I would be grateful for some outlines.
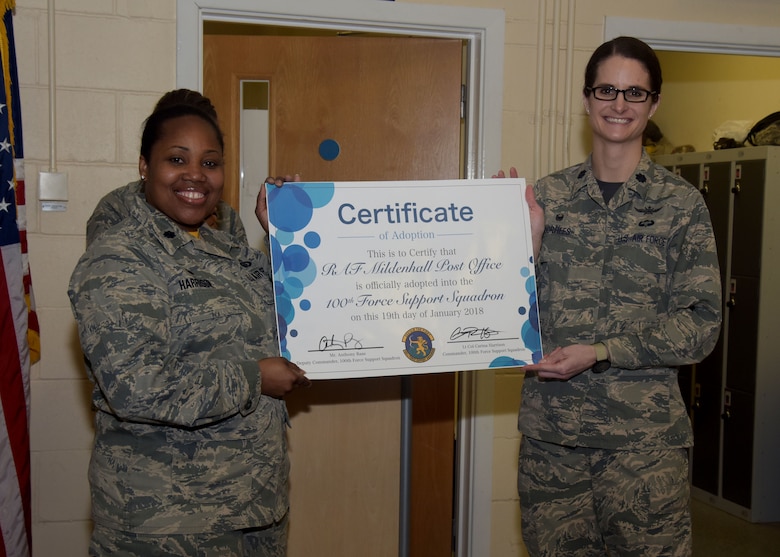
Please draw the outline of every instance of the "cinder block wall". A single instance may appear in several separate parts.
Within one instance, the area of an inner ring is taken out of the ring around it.
[[[88,486],[86,476],[92,438],[89,386],[85,379],[75,329],[66,292],[69,276],[84,247],[84,226],[98,199],[106,192],[136,178],[140,127],[161,93],[176,87],[176,0],[56,0],[56,170],[68,174],[70,196],[67,212],[41,212],[37,198],[38,172],[50,170],[48,19],[46,0],[17,0],[15,25],[24,126],[30,262],[42,336],[42,359],[32,370],[33,531],[35,557],[86,556],[90,527]],[[506,10],[505,85],[502,157],[503,167],[517,166],[529,179],[533,161],[537,15],[540,2],[533,0],[429,0],[420,3],[497,8]],[[780,27],[780,14],[775,3],[764,0],[699,0],[680,3],[674,0],[659,0],[651,4],[617,0],[581,0],[576,2],[575,59],[572,80],[578,88],[583,68],[592,49],[602,41],[604,15],[656,19],[668,19]],[[504,371],[495,375],[492,535],[491,557],[520,557],[524,555],[519,530],[519,515],[515,490],[518,437],[515,426],[522,377]],[[571,156],[576,161],[586,153],[579,98],[560,101],[572,103],[573,125]],[[548,41],[555,0],[542,0],[547,11]],[[541,78],[549,88],[549,67]],[[567,2],[558,2],[565,17]]]

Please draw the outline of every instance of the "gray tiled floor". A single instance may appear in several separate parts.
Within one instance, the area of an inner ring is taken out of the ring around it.
[[[693,557],[780,557],[780,523],[762,524],[753,524],[710,505],[694,499],[692,503],[693,537]]]

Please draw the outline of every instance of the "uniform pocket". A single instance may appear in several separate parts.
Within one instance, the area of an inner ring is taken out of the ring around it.
[[[667,274],[666,253],[655,245],[642,243],[617,246],[613,260],[613,272],[614,276],[611,303],[613,309],[619,309],[619,316],[627,321],[638,320],[655,319],[661,308],[665,307]]]
[[[665,377],[653,376],[638,376],[622,377],[618,375],[610,375],[605,385],[607,395],[604,401],[604,411],[611,421],[618,422],[625,426],[629,426],[633,423],[670,423],[670,402],[671,392],[669,384]]]

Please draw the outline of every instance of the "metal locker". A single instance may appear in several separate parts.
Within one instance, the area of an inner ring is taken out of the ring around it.
[[[724,319],[720,337],[714,351],[701,363],[680,370],[681,389],[688,392],[689,408],[694,430],[694,446],[691,452],[691,479],[693,496],[753,522],[780,521],[780,418],[780,146],[741,148],[709,152],[657,156],[656,161],[683,176],[700,190],[710,210],[716,240],[724,290]]]

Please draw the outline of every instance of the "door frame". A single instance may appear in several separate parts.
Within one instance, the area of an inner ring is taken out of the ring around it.
[[[177,86],[203,90],[203,22],[212,21],[378,33],[461,39],[467,44],[465,82],[467,87],[465,123],[464,173],[466,178],[483,178],[492,174],[501,165],[501,130],[503,103],[504,10],[387,2],[372,0],[265,0],[260,7],[255,0],[177,0]],[[494,372],[490,371],[461,373],[458,427],[457,485],[456,498],[457,557],[490,555],[492,488]]]
[[[760,56],[780,56],[780,44],[776,41],[780,28],[731,24],[720,24],[705,22],[656,20],[607,16],[605,20],[604,39],[609,40],[619,36],[633,36],[643,40],[656,50]]]
[[[177,86],[202,90],[203,36],[203,21],[213,21],[372,33],[379,33],[462,39],[468,43],[466,82],[467,88],[465,150],[465,178],[484,178],[500,167],[503,88],[504,33],[505,21],[504,10],[401,3],[372,0],[266,0],[258,8],[256,0],[177,0]]]

